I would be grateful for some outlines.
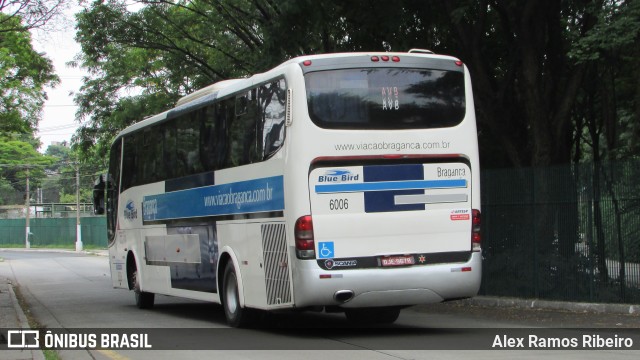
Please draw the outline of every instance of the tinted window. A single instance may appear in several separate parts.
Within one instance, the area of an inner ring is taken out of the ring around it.
[[[261,112],[261,125],[259,128],[263,133],[258,135],[261,137],[262,147],[262,159],[267,159],[273,155],[282,145],[284,141],[284,130],[286,111],[286,87],[284,79],[279,81],[260,86],[258,90],[259,94],[258,96]]]
[[[372,129],[400,129],[448,127],[458,125],[465,116],[464,73],[453,71],[418,69],[374,68],[372,69],[349,69],[313,72],[305,74],[309,113],[313,122],[323,128]]]
[[[142,156],[142,165],[143,173],[141,179],[143,183],[149,183],[154,182],[158,179],[164,178],[164,166],[162,157],[157,155],[163,152],[162,145],[162,138],[157,128],[146,129],[143,133],[142,150],[139,155]]]
[[[124,147],[122,178],[122,192],[131,187],[175,178],[194,177],[200,178],[200,174],[231,167],[240,166],[262,161],[270,157],[283,146],[285,133],[286,82],[282,79],[255,87],[237,95],[172,116],[166,121],[126,135],[123,137]]]
[[[217,169],[216,148],[216,119],[213,105],[206,107],[199,111],[200,113],[200,135],[199,139],[200,143],[199,149],[202,166],[206,172]]]
[[[107,228],[108,239],[110,243],[115,240],[115,232],[117,220],[118,200],[120,192],[120,181],[121,147],[121,139],[118,139],[112,146],[110,152],[109,166],[106,185],[107,189],[107,202],[106,206]]]
[[[170,179],[176,177],[176,138],[177,140],[175,122],[169,122],[171,123],[166,123],[160,126],[160,134],[162,134],[163,149],[162,156],[163,163],[164,167],[164,171],[166,178]]]
[[[138,174],[139,172],[139,155],[136,143],[136,134],[131,134],[123,138],[123,147],[124,149],[121,188],[121,192],[135,185],[139,184]]]
[[[230,128],[231,133],[230,136],[231,142],[230,165],[231,167],[244,165],[260,161],[259,155],[260,151],[258,147],[256,133],[258,121],[258,108],[256,98],[256,90],[254,89],[243,94],[239,95],[235,98],[235,115],[232,120]]]
[[[176,163],[177,177],[194,174],[202,171],[202,166],[199,149],[200,139],[200,111],[179,117],[176,123],[177,132],[176,153],[177,165]]]

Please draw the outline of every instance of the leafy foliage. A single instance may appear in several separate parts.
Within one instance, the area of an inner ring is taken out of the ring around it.
[[[615,136],[625,141],[625,156],[637,153],[638,116],[639,112],[636,60],[638,35],[638,4],[630,1],[529,1],[476,0],[428,1],[402,0],[392,3],[375,0],[338,1],[206,0],[185,1],[161,0],[142,0],[137,11],[129,11],[128,2],[120,0],[96,0],[78,16],[78,39],[84,48],[75,65],[87,67],[91,74],[77,98],[86,126],[77,134],[76,142],[86,152],[97,143],[102,155],[117,131],[147,115],[167,109],[181,96],[218,80],[245,76],[268,69],[291,57],[303,54],[343,51],[403,51],[415,47],[458,55],[470,68],[475,90],[483,166],[493,167],[561,164],[585,156],[578,145],[587,122],[575,116],[584,108],[581,102],[584,91],[589,88],[594,64],[615,53],[617,95],[626,101],[616,103],[616,131]],[[610,91],[602,78],[595,85],[602,93]]]
[[[7,204],[13,204],[20,203],[23,199],[16,198],[16,193],[20,194],[25,192],[26,187],[26,179],[28,174],[31,186],[37,187],[45,176],[45,168],[55,162],[55,158],[44,156],[36,151],[32,144],[21,141],[13,140],[9,141],[0,141],[0,203]]]
[[[35,0],[18,2],[10,0],[0,1],[0,204],[15,204],[23,202],[22,194],[25,190],[27,174],[34,187],[39,185],[41,180],[45,177],[45,167],[50,165],[55,159],[36,152],[39,142],[34,136],[41,114],[43,103],[46,98],[45,87],[55,85],[60,80],[54,73],[51,61],[33,49],[28,29],[44,25],[61,2]]]
[[[0,19],[0,33],[11,32],[24,32],[34,28],[45,29],[50,25],[55,17],[61,14],[68,4],[69,0],[0,0],[0,11],[5,16]]]
[[[58,82],[58,78],[54,73],[50,60],[44,57],[33,49],[29,32],[23,31],[0,31],[0,140],[21,137],[26,140],[24,136],[31,137],[36,128],[41,115],[42,106],[46,97],[43,87],[54,85]],[[19,26],[19,18],[11,18],[0,12],[0,30],[5,26]]]

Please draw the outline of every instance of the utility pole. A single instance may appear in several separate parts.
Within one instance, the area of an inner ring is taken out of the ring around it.
[[[76,163],[76,251],[79,252],[83,250],[83,246],[81,233],[80,210],[80,190],[79,163]]]
[[[30,241],[29,237],[30,233],[30,201],[29,178],[29,168],[27,165],[26,170],[26,200],[25,204],[26,208],[26,219],[25,217],[26,223],[25,221],[26,226],[25,247],[26,249],[30,249]]]

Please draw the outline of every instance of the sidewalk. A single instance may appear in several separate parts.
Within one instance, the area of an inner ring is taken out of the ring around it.
[[[6,348],[8,344],[7,334],[7,330],[30,329],[27,318],[19,304],[10,281],[0,277],[0,329],[2,329],[2,333],[0,333],[0,349]],[[39,349],[23,349],[19,350],[0,350],[0,360],[21,360],[28,359],[45,360],[43,352]]]
[[[601,313],[627,315],[640,315],[640,305],[636,304],[591,303],[577,302],[568,302],[548,300],[508,298],[484,296],[477,296],[470,299],[460,300],[464,303],[468,303],[472,305],[487,307],[496,307],[530,309],[535,309],[558,310],[580,313]]]

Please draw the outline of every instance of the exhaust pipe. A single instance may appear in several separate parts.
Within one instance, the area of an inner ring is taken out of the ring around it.
[[[334,299],[339,302],[341,303],[345,303],[351,300],[354,296],[354,292],[351,290],[338,290],[334,295]]]

